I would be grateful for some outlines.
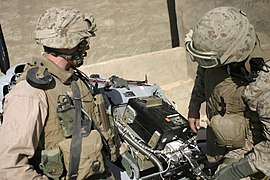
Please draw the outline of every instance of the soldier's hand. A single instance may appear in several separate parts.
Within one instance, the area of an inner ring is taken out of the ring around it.
[[[193,132],[197,132],[198,129],[200,129],[200,119],[190,118],[188,118],[188,121],[189,125]]]

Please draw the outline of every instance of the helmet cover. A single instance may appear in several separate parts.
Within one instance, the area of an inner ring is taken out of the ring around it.
[[[93,16],[88,14],[83,13],[78,10],[70,8],[62,7],[55,7],[45,11],[38,19],[37,21],[35,33],[35,39],[38,44],[41,44],[47,47],[59,49],[70,49],[75,47],[81,42],[85,39],[96,35],[94,33],[96,30],[96,25]]]
[[[210,11],[205,14],[199,21],[196,26],[192,35],[190,44],[194,47],[193,58],[196,62],[196,58],[200,58],[200,62],[209,60],[206,58],[204,59],[200,56],[196,57],[196,52],[200,52],[200,54],[211,54],[211,56],[217,59],[220,65],[227,64],[233,62],[240,62],[245,60],[249,56],[255,45],[255,41],[256,39],[254,27],[250,23],[244,12],[237,8],[231,7],[217,7]]]

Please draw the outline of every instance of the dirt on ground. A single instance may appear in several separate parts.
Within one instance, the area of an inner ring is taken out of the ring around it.
[[[28,61],[35,55],[39,56],[42,49],[39,45],[36,45],[33,38],[36,21],[40,14],[49,8],[57,6],[65,6],[75,8],[88,13],[92,13],[95,17],[98,29],[96,37],[92,39],[90,52],[86,64],[91,64],[117,58],[127,57],[152,52],[171,48],[178,45],[183,45],[183,40],[187,31],[195,25],[199,18],[207,11],[217,6],[234,6],[243,9],[248,15],[255,26],[256,30],[266,32],[270,34],[269,28],[270,24],[269,12],[270,6],[270,1],[264,0],[165,0],[90,0],[79,0],[75,1],[67,0],[0,0],[0,21],[5,37],[9,53],[11,64]]]

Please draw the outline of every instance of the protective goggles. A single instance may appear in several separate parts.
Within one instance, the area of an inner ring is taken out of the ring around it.
[[[218,54],[213,52],[203,52],[198,50],[194,48],[193,43],[193,41],[187,41],[185,45],[188,52],[190,53],[192,61],[197,62],[201,67],[206,68],[212,68],[221,65],[221,62]]]

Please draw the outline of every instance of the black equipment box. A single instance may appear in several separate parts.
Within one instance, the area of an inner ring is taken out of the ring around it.
[[[156,97],[148,97],[144,98],[133,98],[128,101],[128,105],[135,111],[135,117],[132,122],[128,124],[146,143],[154,149],[162,150],[166,144],[171,141],[179,139],[186,140],[187,136],[189,132],[189,127],[186,119],[179,113],[173,108],[173,106],[167,103],[163,99]],[[125,116],[126,111],[123,115]]]

